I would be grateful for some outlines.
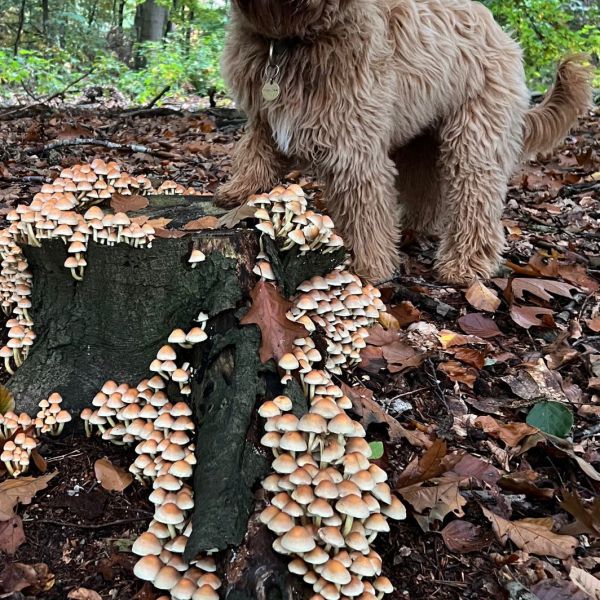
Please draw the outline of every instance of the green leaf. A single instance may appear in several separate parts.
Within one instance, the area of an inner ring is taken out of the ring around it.
[[[382,458],[384,451],[384,446],[382,442],[378,441],[374,441],[369,443],[372,453],[371,459],[376,460]]]
[[[560,438],[564,438],[568,436],[573,426],[574,420],[572,413],[567,407],[560,403],[556,402],[545,401],[540,402],[533,406],[528,415],[526,420],[527,424],[537,428],[544,432]]]
[[[10,391],[4,386],[0,384],[0,414],[5,414],[10,411],[14,411],[15,405],[14,397]]]

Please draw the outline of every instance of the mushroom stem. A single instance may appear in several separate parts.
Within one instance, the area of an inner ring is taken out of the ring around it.
[[[351,515],[347,515],[346,518],[343,531],[343,536],[345,537],[349,534],[353,524],[353,518]]]
[[[71,268],[70,270],[74,279],[78,281],[82,281],[84,279],[76,273],[76,269],[75,268]]]
[[[64,423],[59,423],[58,425],[57,423],[56,430],[53,426],[51,433],[50,431],[50,435],[55,436],[59,436],[62,432],[64,427]]]
[[[30,244],[37,247],[41,247],[41,245],[38,241],[36,237],[32,227],[30,223],[27,223],[27,225],[28,239]]]
[[[91,437],[92,433],[91,429],[89,425],[89,421],[88,420],[84,420],[84,426],[86,437],[89,438]]]
[[[369,544],[373,542],[377,536],[377,532],[375,530],[367,539],[369,543]]]
[[[82,265],[79,269],[80,280],[83,280],[84,272],[85,269]]]
[[[11,375],[14,375],[14,370],[11,368],[10,363],[10,357],[5,357],[4,362],[6,371]]]
[[[16,367],[20,367],[22,365],[23,361],[21,354],[18,348],[13,349],[13,355]]]
[[[16,475],[14,473],[15,471],[12,465],[11,461],[5,461],[4,463],[10,476],[16,477]]]
[[[171,538],[174,539],[176,536],[177,538],[177,533],[173,525],[171,524],[167,524]]]

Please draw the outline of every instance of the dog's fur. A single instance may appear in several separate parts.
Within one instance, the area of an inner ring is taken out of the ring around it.
[[[504,240],[501,218],[508,179],[523,155],[550,149],[563,138],[591,99],[587,71],[573,58],[561,63],[555,85],[541,105],[528,111],[529,95],[525,82],[520,47],[500,28],[484,5],[468,0],[233,0],[230,27],[223,61],[224,73],[239,107],[248,114],[248,129],[236,147],[232,179],[220,188],[217,199],[224,207],[242,203],[250,194],[271,189],[292,160],[311,165],[325,182],[328,211],[353,253],[356,272],[378,279],[392,275],[398,263],[399,225],[441,237],[435,266],[442,281],[465,283],[492,275],[500,263]],[[261,95],[271,40],[278,40],[281,95],[276,101],[266,102]]]

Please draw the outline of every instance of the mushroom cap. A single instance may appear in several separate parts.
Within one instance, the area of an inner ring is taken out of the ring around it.
[[[168,339],[169,344],[173,343],[174,344],[180,344],[186,342],[186,333],[182,329],[178,328],[173,330],[169,336]]]
[[[349,583],[351,579],[350,572],[341,563],[334,559],[330,559],[324,566],[320,574],[325,579],[337,585],[344,585]]]
[[[360,552],[368,551],[369,543],[366,537],[362,534],[357,531],[353,531],[346,536],[346,545],[353,550]]]
[[[155,578],[163,566],[162,562],[156,555],[148,555],[141,558],[135,565],[133,571],[135,576],[139,579],[152,582]]]
[[[273,403],[283,412],[291,410],[293,406],[292,400],[287,396],[281,395],[273,398]]]
[[[320,498],[329,499],[334,499],[338,497],[339,493],[336,485],[331,481],[324,479],[318,483],[315,489],[315,495]]]
[[[361,497],[357,495],[350,494],[339,499],[336,503],[336,508],[339,512],[352,517],[360,519],[368,518],[370,513],[368,507]]]
[[[171,597],[175,600],[191,600],[192,597],[197,588],[196,583],[190,579],[183,577],[179,581],[175,587],[170,590]]]
[[[167,565],[162,567],[155,577],[153,581],[153,585],[158,589],[165,590],[169,590],[175,586],[179,581],[181,577],[178,571],[172,566]]]
[[[192,600],[219,600],[219,596],[217,592],[209,585],[202,585],[201,587],[197,588],[192,597]]]
[[[320,546],[316,546],[314,549],[304,555],[304,560],[309,563],[313,565],[318,565],[325,564],[330,558],[329,554]]]
[[[186,334],[185,341],[192,344],[196,344],[204,341],[209,337],[206,333],[203,328],[198,327],[194,327]]]
[[[291,573],[299,575],[303,575],[308,572],[308,568],[305,562],[302,559],[298,558],[291,561],[288,565],[288,569]]]
[[[171,346],[167,344],[161,347],[157,353],[156,358],[161,361],[174,361],[177,359],[177,355],[175,351]]]
[[[138,556],[159,555],[163,549],[163,547],[159,540],[153,533],[146,531],[137,538],[132,547],[132,552]]]
[[[302,452],[307,450],[307,443],[302,433],[295,431],[288,431],[281,437],[280,442],[280,447],[285,450],[298,452]]]
[[[219,589],[222,584],[221,580],[213,573],[205,573],[199,577],[196,582],[198,587],[202,587],[203,585],[207,585],[211,587],[215,590]]]
[[[278,473],[287,474],[294,472],[298,466],[295,460],[291,455],[283,453],[274,460],[272,464],[273,469]]]
[[[286,533],[291,530],[294,526],[294,520],[288,515],[282,511],[275,516],[267,523],[267,527],[277,535],[281,535]]]
[[[325,544],[333,546],[337,548],[341,548],[345,545],[345,541],[342,535],[340,530],[336,527],[329,526],[327,527],[323,527],[318,530],[317,535]]]
[[[308,514],[312,516],[316,516],[324,518],[330,517],[334,515],[333,509],[326,500],[321,498],[317,498],[308,505],[307,510]]]
[[[383,592],[385,594],[389,594],[393,592],[394,588],[391,582],[387,577],[383,576],[379,576],[373,583],[373,587],[379,592]]]
[[[391,503],[388,505],[384,505],[381,510],[382,513],[392,519],[397,520],[402,520],[406,518],[406,509],[402,503],[397,497],[392,495],[391,498]]]
[[[155,511],[155,519],[162,523],[174,525],[182,523],[184,520],[183,512],[177,506],[174,502],[169,502],[157,507]]]
[[[355,427],[355,422],[345,413],[341,412],[331,419],[328,424],[328,430],[333,433],[343,435],[353,434]]]
[[[350,567],[350,571],[360,576],[367,577],[372,577],[377,572],[371,561],[367,557],[363,556],[357,556],[353,561]]]
[[[299,368],[299,363],[296,357],[292,353],[288,353],[283,355],[281,359],[279,360],[278,364],[280,368],[287,371],[291,371]]]
[[[307,528],[302,526],[295,526],[281,538],[281,544],[284,549],[290,552],[302,553],[310,551],[315,548],[316,544],[313,536]]]

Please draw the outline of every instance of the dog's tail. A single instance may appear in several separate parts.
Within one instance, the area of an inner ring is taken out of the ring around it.
[[[565,59],[559,66],[554,84],[540,104],[529,110],[526,116],[524,128],[524,154],[528,156],[537,153],[550,151],[564,138],[579,116],[589,108],[592,102],[592,98],[589,69],[580,63],[586,58],[582,55],[575,55]]]

